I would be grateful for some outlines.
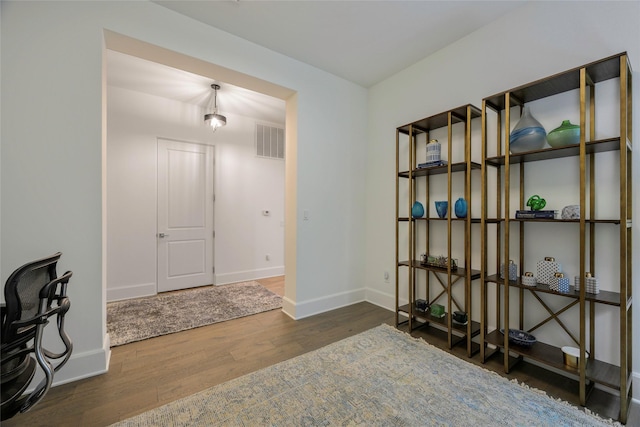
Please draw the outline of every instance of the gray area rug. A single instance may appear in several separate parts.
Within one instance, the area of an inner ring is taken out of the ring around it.
[[[544,393],[508,380],[495,373],[460,359],[387,325],[380,326],[317,350],[219,385],[115,424],[120,427],[145,426],[415,426],[600,426],[621,424],[594,416],[583,409],[549,397]]]
[[[107,303],[107,332],[109,333],[112,347],[132,342],[172,333],[268,311],[282,307],[282,298],[254,281],[218,286],[208,286],[135,299]]]

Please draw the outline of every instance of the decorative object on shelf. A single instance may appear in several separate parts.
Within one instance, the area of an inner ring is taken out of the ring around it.
[[[515,154],[542,149],[546,141],[546,132],[544,128],[531,114],[529,107],[525,106],[522,116],[510,134],[509,145],[510,152]]]
[[[512,281],[516,281],[518,275],[517,270],[517,266],[513,260],[509,260],[508,271],[509,269],[509,280]],[[505,265],[503,264],[501,265],[500,274],[500,278],[504,280],[504,275]]]
[[[527,272],[521,277],[521,281],[522,285],[526,286],[533,287],[537,285],[537,281],[532,272]]]
[[[579,366],[580,352],[579,348],[567,346],[563,346],[561,349],[563,353],[564,364],[570,367],[577,369]],[[587,359],[586,360],[588,363],[589,353],[587,350],[586,355]]]
[[[554,148],[559,148],[579,144],[580,140],[580,126],[571,123],[570,120],[564,120],[560,126],[547,134],[547,140],[549,145]]]
[[[465,199],[463,198],[457,198],[459,199],[455,202],[454,209],[454,210],[456,217],[461,218],[465,218],[467,215],[467,203]]]
[[[424,208],[422,204],[418,201],[417,201],[413,204],[412,209],[412,216],[415,218],[420,218],[424,216]]]
[[[421,263],[426,266],[442,268],[446,269],[449,265],[449,261],[447,257],[442,255],[436,256],[431,256],[425,255]],[[457,259],[451,259],[451,269],[453,270],[457,269]]]
[[[546,200],[537,195],[532,195],[528,200],[526,204],[526,206],[531,207],[531,210],[536,211],[538,211],[542,209],[546,206]]]
[[[436,212],[440,218],[444,218],[447,216],[448,206],[448,201],[435,201]]]
[[[555,261],[555,258],[551,257],[546,257],[537,263],[536,278],[537,282],[543,284],[549,285],[551,278],[555,276],[555,273],[562,271],[561,264]]]
[[[438,318],[441,318],[445,316],[444,306],[443,306],[439,304],[432,304],[430,307],[430,312],[431,316]]]
[[[423,299],[417,299],[415,303],[418,310],[421,311],[425,312],[429,307],[427,301]]]
[[[453,318],[454,322],[459,324],[464,325],[468,323],[468,316],[466,312],[460,311],[454,311]]]
[[[590,272],[585,272],[585,292],[589,293],[596,294],[600,293],[598,278],[592,276]],[[575,275],[574,282],[574,287],[575,291],[580,292],[580,277]]]
[[[565,206],[562,210],[561,218],[564,219],[580,219],[580,205],[567,205],[569,206]]]
[[[521,330],[509,329],[508,335],[509,337],[509,341],[514,344],[526,347],[530,347],[536,343],[537,339],[532,335],[527,332]],[[504,329],[500,329],[500,333],[504,334]]]
[[[549,288],[557,292],[564,293],[569,293],[569,278],[564,276],[564,274],[560,272],[556,272],[550,279]]]
[[[529,210],[517,210],[515,217],[517,219],[556,219],[558,211],[552,210],[541,210],[537,211]]]
[[[426,163],[438,162],[441,161],[441,145],[437,139],[431,139],[426,146]]]

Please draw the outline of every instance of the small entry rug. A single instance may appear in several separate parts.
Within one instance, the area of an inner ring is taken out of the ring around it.
[[[107,303],[107,332],[109,333],[112,347],[163,335],[260,313],[282,307],[282,298],[254,281],[219,286],[208,286],[135,299]]]
[[[495,373],[460,359],[388,325],[382,325],[363,333],[208,389],[115,424],[120,427],[146,426],[413,426],[554,426],[603,426],[620,424],[594,416],[582,409],[552,398],[541,392],[508,380]]]

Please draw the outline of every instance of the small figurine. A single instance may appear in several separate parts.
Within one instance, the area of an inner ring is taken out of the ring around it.
[[[546,205],[546,200],[542,198],[537,195],[532,195],[528,200],[526,204],[526,206],[530,206],[532,210],[537,211],[543,209]]]

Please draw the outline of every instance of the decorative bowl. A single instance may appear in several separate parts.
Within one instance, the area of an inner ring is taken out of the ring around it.
[[[509,341],[514,344],[526,347],[530,347],[536,343],[537,341],[535,337],[527,332],[521,330],[509,329]],[[500,329],[500,332],[504,334],[504,329]]]
[[[579,144],[580,140],[580,125],[571,124],[569,120],[564,120],[561,125],[561,126],[549,132],[547,136],[547,140],[550,146],[554,148],[559,148]]]

